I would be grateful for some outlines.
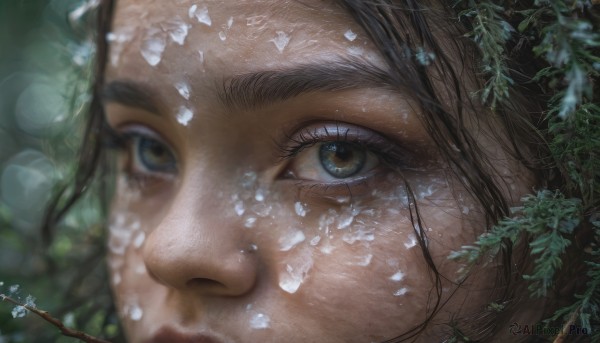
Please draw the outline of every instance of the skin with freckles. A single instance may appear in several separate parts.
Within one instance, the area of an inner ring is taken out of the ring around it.
[[[419,339],[424,342],[446,338],[450,320],[482,311],[490,301],[496,270],[491,266],[475,272],[458,288],[458,263],[445,259],[450,252],[475,240],[485,223],[483,212],[460,184],[421,125],[419,111],[403,93],[373,83],[364,82],[345,88],[319,86],[296,94],[272,97],[273,92],[248,92],[259,82],[243,84],[244,75],[277,71],[284,82],[315,66],[332,66],[338,75],[346,75],[340,66],[358,63],[385,70],[381,57],[360,27],[341,9],[322,1],[176,1],[167,6],[161,1],[118,0],[110,40],[106,82],[110,90],[105,103],[107,122],[124,143],[110,228],[109,261],[117,304],[130,342],[147,342],[165,326],[186,334],[204,334],[226,342],[375,342],[390,339],[419,326],[431,312],[431,302],[436,300],[433,275],[426,264],[410,218],[410,207],[418,206],[428,238],[428,248],[443,279],[441,302],[447,301]],[[481,135],[481,143],[497,160],[507,158]],[[529,182],[513,181],[514,194],[522,194]],[[407,184],[415,197],[408,197]]]

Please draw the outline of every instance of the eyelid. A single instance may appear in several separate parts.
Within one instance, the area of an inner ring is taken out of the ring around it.
[[[415,151],[406,148],[401,144],[392,140],[373,130],[360,126],[348,123],[336,122],[324,122],[326,123],[313,124],[297,130],[291,134],[285,134],[286,143],[281,144],[277,144],[281,160],[286,160],[294,157],[303,150],[319,143],[331,141],[337,141],[348,142],[365,148],[377,155],[382,162],[396,168],[396,167],[405,168],[417,166],[415,162],[417,156]]]
[[[115,146],[122,151],[126,156],[126,160],[123,172],[140,187],[145,188],[152,180],[163,180],[168,181],[174,178],[180,169],[178,156],[176,151],[159,133],[145,125],[136,123],[124,123],[115,128],[108,127],[109,140],[113,140],[113,147]],[[138,139],[148,139],[156,141],[165,147],[173,157],[175,165],[173,171],[163,172],[150,170],[144,166],[137,151]]]

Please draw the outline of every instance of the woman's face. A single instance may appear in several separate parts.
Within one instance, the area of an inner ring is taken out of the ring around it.
[[[118,307],[130,342],[374,342],[392,338],[423,323],[436,302],[434,275],[426,264],[420,245],[426,243],[440,274],[449,279],[441,281],[442,302],[456,287],[458,264],[446,258],[451,251],[473,241],[484,226],[483,212],[460,185],[421,124],[420,112],[406,95],[387,86],[385,77],[371,71],[387,70],[381,56],[358,25],[342,9],[323,1],[149,1],[119,0],[116,9],[107,68],[105,98],[107,119],[124,147],[110,227],[109,262]],[[443,337],[451,320],[485,309],[495,270],[476,273],[464,283],[428,326],[423,341]],[[419,243],[410,219],[417,207],[428,242]]]

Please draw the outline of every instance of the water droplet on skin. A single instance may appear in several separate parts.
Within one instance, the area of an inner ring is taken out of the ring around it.
[[[235,212],[238,216],[242,216],[243,215],[245,211],[244,204],[241,200],[239,200],[235,202],[234,207]]]
[[[232,26],[234,18],[232,17],[230,17],[227,22],[227,29],[230,29]]]
[[[404,243],[404,246],[408,249],[409,249],[417,245],[418,242],[414,234],[413,233],[409,233],[411,234],[408,234],[408,241]]]
[[[282,237],[279,241],[280,249],[282,251],[288,251],[290,250],[298,244],[304,241],[305,240],[305,236],[303,232],[299,230],[296,230],[295,232],[290,235],[286,237]]]
[[[131,320],[136,321],[138,321],[142,319],[143,314],[143,310],[137,304],[133,304],[129,312],[129,316]]]
[[[470,208],[467,206],[463,206],[462,209],[462,213],[466,215],[468,215],[470,211]]]
[[[156,29],[150,29],[146,37],[142,43],[141,50],[141,54],[150,66],[155,66],[159,64],[166,46],[166,38],[164,32]]]
[[[221,41],[225,41],[227,37],[226,32],[222,31],[220,31],[219,34],[218,34]]]
[[[300,202],[296,202],[294,207],[295,209],[296,214],[301,217],[305,217],[307,212],[305,205]]]
[[[190,96],[190,89],[189,85],[185,82],[177,82],[179,83],[175,83],[174,87],[176,88],[178,92],[185,100],[189,100]]]
[[[344,33],[344,37],[349,41],[353,41],[357,38],[357,34],[355,33],[350,29]]]
[[[193,111],[185,106],[181,106],[178,111],[177,116],[176,114],[177,121],[181,124],[185,126],[187,126],[190,121],[193,117]]]
[[[199,23],[201,23],[205,25],[210,26],[212,25],[212,21],[208,12],[208,10],[206,6],[200,9],[197,8],[197,5],[194,5],[189,9],[188,14],[190,18],[191,18],[195,17]]]
[[[392,294],[395,296],[401,296],[407,293],[408,291],[408,289],[404,287],[402,288],[401,288],[397,290]]]
[[[253,217],[247,217],[244,222],[244,226],[247,228],[252,228],[254,227],[257,220],[257,218]]]
[[[265,192],[264,190],[259,188],[259,189],[256,190],[255,196],[255,200],[261,202],[265,200]]]
[[[201,64],[205,63],[204,62],[204,52],[200,50],[198,50],[199,58]]]
[[[288,44],[290,40],[290,37],[283,31],[276,31],[277,37],[273,39],[269,40],[269,42],[273,42],[273,43],[277,48],[280,53],[282,53],[285,48]]]
[[[270,317],[262,313],[256,313],[251,317],[250,322],[250,327],[254,329],[266,329],[270,327]]]
[[[133,244],[136,249],[139,249],[143,244],[145,240],[145,233],[143,232],[139,232],[136,236],[133,241]]]
[[[249,251],[253,252],[258,250],[258,246],[255,244],[250,244],[250,246]]]
[[[405,274],[401,271],[397,271],[396,273],[392,275],[389,279],[395,282],[399,282],[400,281],[404,278]]]

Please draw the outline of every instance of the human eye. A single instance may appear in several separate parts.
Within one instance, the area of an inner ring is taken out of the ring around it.
[[[290,161],[282,175],[282,179],[293,179],[312,186],[324,186],[329,189],[339,187],[346,190],[377,177],[381,172],[392,169],[398,166],[407,167],[412,164],[413,158],[411,153],[397,144],[378,133],[366,128],[350,124],[334,123],[326,123],[306,127],[287,137],[289,142],[282,150],[284,159]]]
[[[138,186],[148,186],[151,181],[163,181],[171,179],[178,173],[178,165],[177,160],[172,148],[152,129],[139,125],[129,125],[111,132],[111,138],[112,146],[118,148],[122,153],[123,158],[122,163],[122,170],[129,180],[135,181]]]

